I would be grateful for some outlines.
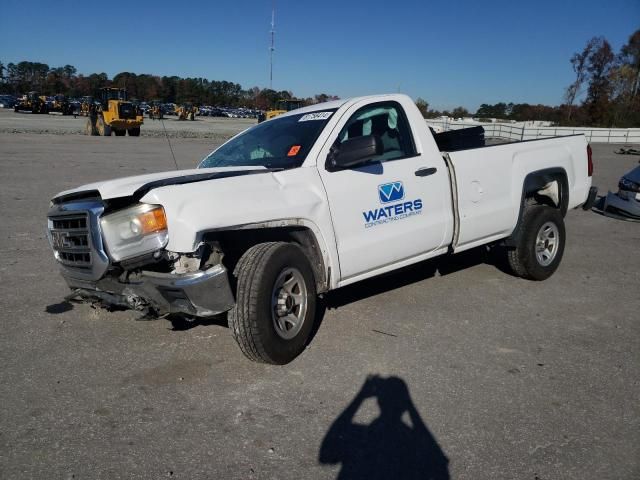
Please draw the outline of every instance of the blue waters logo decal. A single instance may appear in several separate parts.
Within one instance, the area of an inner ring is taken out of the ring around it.
[[[404,188],[402,182],[398,181],[384,184],[378,186],[378,191],[381,204],[382,203],[387,203],[404,199]]]
[[[405,192],[403,184],[400,180],[391,183],[383,184],[378,186],[378,192],[379,200],[384,206],[380,207],[376,207],[370,210],[362,212],[365,228],[370,228],[379,225],[388,224],[414,216],[422,214],[423,206],[422,199],[405,200]]]

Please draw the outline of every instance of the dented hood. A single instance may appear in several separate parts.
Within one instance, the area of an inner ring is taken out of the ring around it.
[[[61,192],[55,196],[53,200],[64,201],[65,197],[70,197],[87,192],[98,192],[103,200],[125,197],[136,197],[140,198],[153,189],[169,185],[178,185],[222,178],[268,172],[272,170],[259,166],[246,167],[225,167],[192,169],[162,172],[109,180],[87,184],[77,188]]]

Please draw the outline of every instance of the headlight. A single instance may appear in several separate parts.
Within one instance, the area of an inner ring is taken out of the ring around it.
[[[637,183],[630,180],[625,177],[622,177],[618,185],[619,189],[634,192],[639,192],[640,194],[640,184]]]
[[[106,248],[112,260],[117,261],[149,253],[164,247],[167,243],[168,239],[167,221],[163,207],[158,205],[141,204],[106,216],[100,220]]]

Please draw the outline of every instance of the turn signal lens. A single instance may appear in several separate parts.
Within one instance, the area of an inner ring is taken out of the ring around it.
[[[167,229],[167,219],[163,207],[159,206],[152,210],[139,215],[137,219],[140,223],[141,229],[141,233],[145,235],[165,230]]]

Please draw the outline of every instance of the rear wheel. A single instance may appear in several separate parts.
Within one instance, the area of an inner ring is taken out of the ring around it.
[[[234,271],[237,280],[236,305],[228,314],[229,324],[234,338],[245,356],[254,361],[275,364],[285,364],[290,362],[303,351],[313,327],[316,305],[316,293],[313,272],[303,252],[297,245],[283,242],[272,242],[259,244],[249,249],[240,259]]]
[[[534,280],[544,280],[552,275],[558,267],[563,255],[565,244],[565,230],[563,218],[558,209],[540,205],[526,207],[522,220],[514,236],[516,240],[516,247],[508,251],[508,261],[513,273],[523,278]]]
[[[113,131],[116,137],[117,136],[125,136],[127,132],[125,129],[114,129]]]
[[[140,136],[140,127],[134,127],[136,128],[132,128],[128,129],[129,136],[136,136],[134,137]]]

